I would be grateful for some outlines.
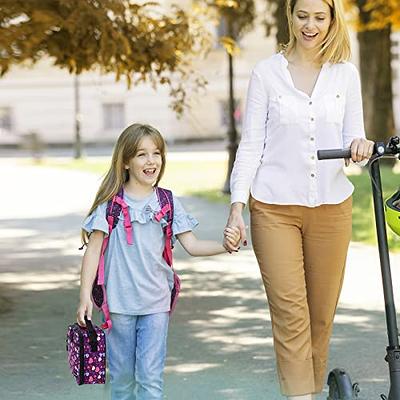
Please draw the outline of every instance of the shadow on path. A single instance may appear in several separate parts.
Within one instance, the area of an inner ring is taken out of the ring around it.
[[[176,312],[171,321],[165,383],[165,398],[172,400],[276,400],[281,399],[276,381],[271,326],[264,293],[252,251],[243,251],[236,255],[223,255],[210,258],[188,258],[177,245],[175,266],[183,278],[183,292]],[[78,297],[79,266],[82,254],[79,250],[79,226],[82,220],[82,214],[73,213],[58,217],[1,220],[0,299],[1,324],[0,335],[0,398],[7,400],[42,400],[107,399],[109,387],[77,387],[68,369],[65,348],[66,326],[74,321]],[[362,400],[378,399],[377,393],[386,391],[387,369],[384,360],[386,341],[384,312],[340,307],[337,314],[331,349],[330,366],[344,366],[362,385]],[[202,200],[186,198],[183,204],[202,222],[197,232],[199,237],[219,240],[226,218],[226,206],[212,205]]]

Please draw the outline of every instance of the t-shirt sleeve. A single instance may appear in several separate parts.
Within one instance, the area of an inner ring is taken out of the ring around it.
[[[187,213],[179,200],[175,196],[173,197],[174,203],[174,214],[172,226],[173,235],[175,235],[186,232],[191,231],[198,225],[198,221],[191,215]]]
[[[106,210],[107,204],[106,202],[99,205],[84,221],[81,228],[90,234],[95,230],[103,231],[106,235],[109,233],[108,224],[106,217]]]

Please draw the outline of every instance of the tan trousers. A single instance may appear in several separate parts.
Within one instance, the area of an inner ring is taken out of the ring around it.
[[[251,198],[250,203],[252,243],[259,265],[270,309],[278,373],[282,394],[289,396],[321,392],[324,382],[329,343],[334,316],[343,280],[345,262],[351,235],[352,213],[352,198],[350,197],[342,203],[311,208],[302,206],[272,205],[263,203]]]

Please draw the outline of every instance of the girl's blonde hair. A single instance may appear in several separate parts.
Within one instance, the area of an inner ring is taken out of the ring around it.
[[[129,162],[137,153],[141,140],[145,137],[150,137],[161,154],[162,162],[161,169],[155,184],[156,187],[164,174],[166,158],[165,160],[166,147],[164,139],[158,130],[149,125],[136,123],[129,126],[122,132],[117,141],[113,151],[111,165],[102,182],[98,190],[94,201],[87,215],[89,216],[99,205],[111,199],[122,188],[123,184],[129,180],[129,173],[125,167]],[[81,238],[84,245],[88,244],[88,235],[86,231],[82,230]]]
[[[351,55],[350,42],[349,34],[346,23],[343,9],[342,0],[322,0],[330,7],[331,15],[331,24],[327,35],[322,43],[318,53],[319,61],[322,64],[329,62],[333,64],[348,61]],[[289,32],[289,43],[283,48],[286,54],[290,53],[294,48],[296,44],[296,40],[293,29],[293,13],[297,0],[287,0],[287,5],[286,9]]]

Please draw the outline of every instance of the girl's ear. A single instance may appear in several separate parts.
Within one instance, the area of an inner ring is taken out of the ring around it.
[[[125,170],[129,170],[129,166],[128,165],[124,165]]]

